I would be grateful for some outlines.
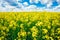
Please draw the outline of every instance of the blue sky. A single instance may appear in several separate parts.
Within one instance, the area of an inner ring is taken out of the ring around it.
[[[52,11],[60,11],[60,0],[0,0],[0,11],[45,11],[43,10]]]

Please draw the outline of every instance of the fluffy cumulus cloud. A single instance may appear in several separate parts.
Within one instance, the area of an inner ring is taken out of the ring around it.
[[[38,3],[40,1],[38,0],[30,0],[30,3]]]
[[[47,5],[47,8],[50,8],[52,6],[52,2],[48,2],[50,3],[47,3],[46,7]]]
[[[28,2],[24,2],[23,4],[24,6],[28,6],[29,5]]]
[[[40,0],[40,1],[42,4],[46,4],[49,3],[49,0]]]
[[[54,10],[60,10],[60,5],[59,5],[55,7]]]
[[[60,0],[31,0],[23,2],[25,1],[23,0],[0,0],[0,12],[7,11],[7,12],[10,11],[14,11],[14,12],[18,11],[16,12],[21,11],[46,11],[44,10],[49,11],[60,11]],[[58,5],[54,7],[51,5],[55,5],[57,3],[53,4],[53,2],[57,2],[58,4]],[[45,5],[43,8],[41,5],[43,5]],[[40,5],[38,6],[36,5]]]

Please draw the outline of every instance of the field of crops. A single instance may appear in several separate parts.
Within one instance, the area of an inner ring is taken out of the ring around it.
[[[0,12],[0,40],[60,40],[60,12]]]

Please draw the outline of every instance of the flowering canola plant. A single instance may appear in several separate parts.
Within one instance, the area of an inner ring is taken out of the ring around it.
[[[60,40],[60,12],[0,12],[0,40]]]

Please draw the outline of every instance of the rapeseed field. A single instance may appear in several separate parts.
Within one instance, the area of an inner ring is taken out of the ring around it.
[[[0,12],[0,40],[60,40],[60,12]]]

